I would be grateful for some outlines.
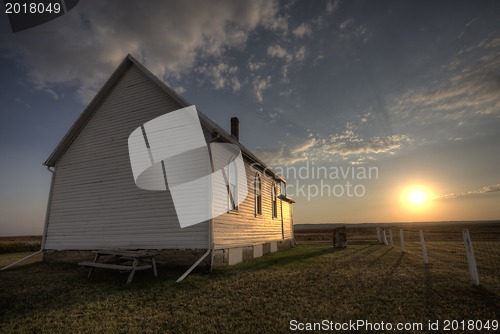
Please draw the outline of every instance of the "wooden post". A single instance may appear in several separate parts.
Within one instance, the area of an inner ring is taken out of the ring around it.
[[[127,284],[131,283],[135,273],[139,260],[136,258],[135,257],[132,267],[132,269],[129,274],[128,279],[126,283]]]
[[[429,260],[428,258],[426,246],[424,236],[423,230],[420,230],[419,232],[420,236],[420,240],[422,248],[422,250],[424,261],[425,264],[429,264]]]
[[[387,234],[386,236],[386,231],[384,228],[382,231],[383,241],[383,243],[386,245],[388,245]]]
[[[380,228],[381,227],[376,227],[377,237],[378,242],[380,242],[381,244],[382,240],[381,233]]]
[[[472,243],[468,229],[463,229],[462,231],[464,242],[467,260],[473,285],[477,286],[480,284],[479,279],[473,248]]]
[[[405,252],[404,241],[404,233],[403,229],[400,229],[400,236],[401,248],[401,252],[403,253]]]
[[[100,254],[98,253],[97,252],[94,259],[94,263],[98,263],[99,262]],[[94,269],[94,267],[90,267],[90,270],[88,276],[88,278],[89,280]]]
[[[394,247],[393,234],[393,233],[392,229],[389,230],[389,234],[390,246],[393,247]]]

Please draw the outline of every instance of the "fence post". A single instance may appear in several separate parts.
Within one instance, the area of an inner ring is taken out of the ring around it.
[[[388,242],[386,233],[386,229],[382,229],[383,244],[384,243],[386,245],[388,245]]]
[[[404,239],[404,233],[403,229],[400,229],[400,234],[401,248],[401,252],[403,253],[405,252]]]
[[[390,246],[393,247],[394,247],[393,234],[392,228],[391,230],[390,228],[389,232]]]
[[[428,258],[426,246],[424,236],[423,230],[419,230],[421,246],[422,246],[422,250],[424,261],[425,264],[429,264],[429,260]]]
[[[472,243],[468,229],[462,229],[462,231],[464,242],[467,260],[473,285],[477,286],[480,284],[479,281],[479,275],[478,275],[476,263],[473,248]]]
[[[377,237],[378,242],[380,242],[381,244],[382,240],[381,233],[380,228],[381,227],[376,227]]]

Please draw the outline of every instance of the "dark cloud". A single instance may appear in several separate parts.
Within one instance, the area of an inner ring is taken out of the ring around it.
[[[127,53],[132,54],[142,62],[155,74],[167,81],[193,66],[196,60],[201,57],[216,57],[224,53],[227,48],[243,47],[247,40],[249,33],[259,26],[272,30],[286,30],[287,26],[277,14],[277,2],[261,0],[253,1],[164,1],[158,2],[122,1],[83,1],[68,14],[45,25],[17,34],[4,34],[0,46],[4,55],[19,60],[27,70],[28,80],[37,88],[56,96],[59,85],[73,85],[77,90],[78,97],[84,102],[88,101]],[[232,79],[231,87],[237,90],[238,83]],[[223,85],[220,80],[214,79],[217,85]]]

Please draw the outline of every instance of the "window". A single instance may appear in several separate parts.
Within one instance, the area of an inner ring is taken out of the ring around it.
[[[273,182],[271,190],[272,190],[272,217],[275,218],[277,217],[277,188],[276,183]]]
[[[237,167],[235,162],[234,160],[229,164],[228,171],[229,176],[228,179],[228,206],[229,210],[236,211],[238,210],[239,203],[238,194],[238,182]]]
[[[255,215],[261,215],[262,213],[262,195],[261,197],[262,191],[262,187],[260,175],[257,172],[254,179],[254,188],[255,208]]]
[[[286,183],[282,181],[281,182],[281,195],[284,195],[282,196],[286,197]]]

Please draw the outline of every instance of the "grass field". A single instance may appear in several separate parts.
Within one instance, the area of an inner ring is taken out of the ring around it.
[[[41,245],[41,236],[23,236],[21,237],[0,237],[0,254],[10,253],[29,252],[35,252],[39,250]]]
[[[183,271],[160,267],[158,280],[147,271],[137,273],[133,283],[125,286],[126,275],[107,271],[98,271],[90,282],[86,278],[87,271],[75,265],[42,263],[40,258],[31,259],[29,263],[8,271],[0,272],[0,332],[137,332],[204,333],[208,332],[251,333],[289,332],[289,322],[293,319],[303,322],[318,322],[326,319],[337,322],[364,320],[375,322],[413,322],[427,324],[428,320],[499,320],[500,300],[498,293],[485,287],[472,287],[468,275],[452,275],[453,266],[422,265],[421,255],[413,252],[402,254],[398,249],[372,242],[354,242],[347,249],[335,250],[327,242],[302,243],[294,249],[276,253],[239,265],[209,272],[194,272],[183,283],[174,283]],[[0,254],[0,267],[7,264],[26,254]]]

